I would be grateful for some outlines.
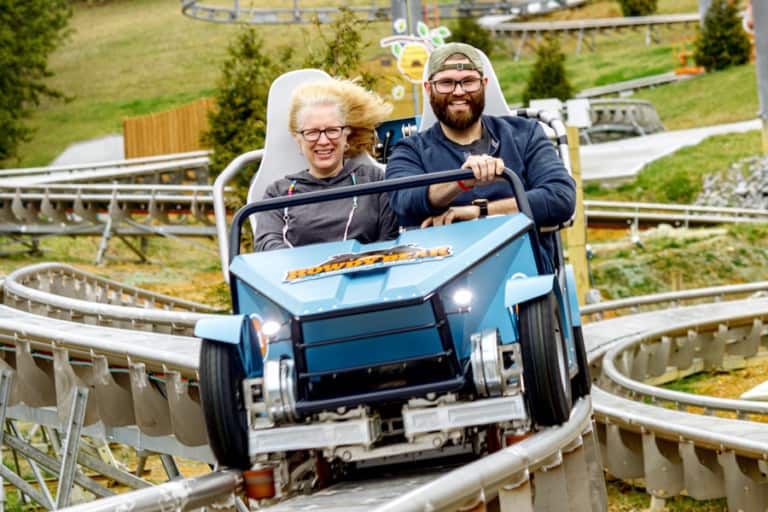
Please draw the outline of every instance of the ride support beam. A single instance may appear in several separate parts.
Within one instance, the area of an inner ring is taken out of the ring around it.
[[[762,122],[762,132],[763,154],[768,156],[768,3],[764,1],[752,2],[752,12],[754,32],[754,41],[756,53],[756,72],[758,84],[759,106],[759,111],[758,115]]]
[[[580,305],[585,305],[586,295],[590,287],[586,248],[586,225],[580,160],[579,155],[579,128],[574,126],[567,126],[568,147],[573,177],[576,183],[576,210],[573,225],[564,231],[568,250],[568,260],[573,266],[578,298]]]

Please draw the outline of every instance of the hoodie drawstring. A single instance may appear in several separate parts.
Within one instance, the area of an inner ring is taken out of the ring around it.
[[[287,234],[289,229],[289,222],[290,218],[288,214],[288,208],[284,207],[283,217],[284,225],[282,230],[283,242],[290,248],[294,247],[287,238]],[[343,236],[343,241],[347,240],[349,230],[353,217],[355,211],[358,205],[358,197],[354,195],[352,205],[345,228]],[[288,197],[292,196],[296,187],[296,180],[293,180],[289,186],[287,193]],[[352,184],[356,186],[356,175],[355,171],[350,172]]]

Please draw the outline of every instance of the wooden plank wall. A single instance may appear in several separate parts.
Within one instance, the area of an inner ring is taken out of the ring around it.
[[[123,119],[123,129],[125,158],[130,158],[186,152],[202,149],[206,149],[200,143],[200,137],[208,128],[208,121],[207,114],[215,105],[215,98],[201,98],[193,102],[171,110],[146,115],[127,118]]]

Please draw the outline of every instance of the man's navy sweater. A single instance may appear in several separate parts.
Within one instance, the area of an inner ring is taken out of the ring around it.
[[[537,121],[520,117],[505,116],[497,117],[484,115],[481,120],[491,139],[487,154],[504,160],[505,166],[515,172],[521,179],[533,214],[533,220],[538,227],[555,226],[569,220],[575,209],[576,194],[574,181],[569,175],[552,144]],[[449,140],[445,135],[439,123],[435,123],[431,128],[414,136],[402,138],[396,145],[387,163],[386,179],[390,179],[461,168],[469,155],[465,149]],[[428,200],[426,187],[395,191],[389,194],[390,205],[397,215],[402,226],[417,226],[426,218],[440,213],[444,210],[434,208]],[[462,192],[451,205],[467,205],[477,198],[485,198],[491,201],[513,196],[512,187],[504,181]],[[542,234],[539,238],[542,245],[551,257],[554,250],[553,234]]]

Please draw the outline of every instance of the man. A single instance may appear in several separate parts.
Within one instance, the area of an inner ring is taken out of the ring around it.
[[[450,43],[433,51],[427,63],[428,79],[422,86],[438,121],[431,128],[414,136],[403,138],[395,147],[387,164],[386,179],[418,175],[429,172],[466,168],[473,171],[475,179],[446,183],[434,184],[424,188],[401,190],[390,193],[390,204],[403,226],[435,226],[492,215],[518,212],[511,186],[505,181],[495,181],[507,166],[519,176],[524,185],[537,227],[554,226],[569,220],[575,208],[575,185],[551,143],[535,120],[511,116],[498,117],[482,115],[488,78],[483,75],[483,60],[474,47],[461,43]],[[550,260],[555,252],[553,234],[542,234],[539,240]]]

